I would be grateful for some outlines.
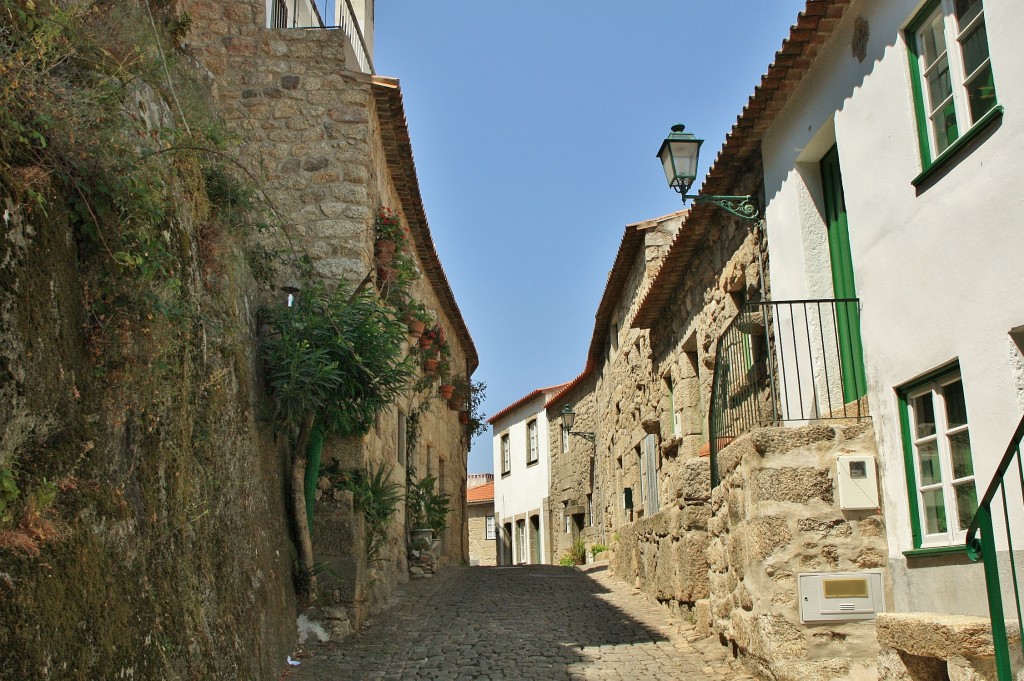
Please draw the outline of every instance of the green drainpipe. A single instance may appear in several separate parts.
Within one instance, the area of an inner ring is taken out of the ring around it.
[[[318,482],[322,451],[324,442],[324,434],[319,428],[311,432],[307,455],[307,466],[305,474],[304,489],[305,495],[308,527],[312,536],[316,486]]]

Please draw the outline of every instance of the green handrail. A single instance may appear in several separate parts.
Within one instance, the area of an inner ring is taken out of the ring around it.
[[[1018,623],[1022,623],[1020,591],[1014,554],[1005,479],[1010,467],[1016,463],[1019,484],[1024,491],[1024,466],[1021,459],[1020,447],[1024,436],[1024,418],[1022,418],[1000,462],[967,532],[966,545],[968,556],[973,562],[983,561],[991,623],[997,674],[1000,681],[1012,681],[1013,678],[999,576],[992,510],[992,505],[997,495],[1001,498],[1010,567],[1009,573],[1014,589],[1014,596]],[[1021,637],[1020,643],[1024,654],[1024,637]],[[1024,510],[1024,498],[1020,506]]]

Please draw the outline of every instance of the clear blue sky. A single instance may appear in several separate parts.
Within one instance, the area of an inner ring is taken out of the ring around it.
[[[704,140],[699,177],[707,172],[728,132],[804,5],[804,0],[594,0],[586,3],[575,0],[377,0],[374,63],[378,74],[400,78],[425,208],[438,252],[482,360],[474,377],[488,384],[485,412],[490,416],[534,389],[570,380],[582,372],[594,326],[594,316],[625,225],[680,210],[680,197],[667,186],[655,153],[672,124],[680,122]],[[490,434],[475,441],[469,459],[469,472],[493,471]]]

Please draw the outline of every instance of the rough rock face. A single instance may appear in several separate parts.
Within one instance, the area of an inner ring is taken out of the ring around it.
[[[873,678],[878,649],[872,621],[805,625],[800,623],[797,592],[797,573],[882,569],[887,553],[878,512],[840,511],[834,490],[835,458],[839,453],[874,455],[875,446],[872,430],[859,425],[761,429],[725,447],[720,458],[721,485],[712,492],[709,528],[710,606],[713,627],[771,679],[850,679]]]

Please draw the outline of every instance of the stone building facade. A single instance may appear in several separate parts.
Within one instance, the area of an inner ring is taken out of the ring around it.
[[[408,294],[426,307],[448,341],[452,378],[468,381],[478,362],[476,351],[435,250],[422,205],[398,80],[367,74],[345,62],[352,50],[344,31],[268,29],[264,0],[180,0],[178,9],[188,12],[194,22],[186,47],[208,72],[209,85],[230,131],[237,136],[237,160],[263,186],[273,219],[282,226],[263,237],[263,246],[279,255],[286,265],[279,270],[277,285],[291,284],[296,275],[287,267],[307,260],[322,280],[385,287],[375,270],[374,219],[380,206],[393,210],[408,229],[410,248],[418,274]],[[411,391],[379,417],[367,436],[355,440],[327,442],[323,465],[375,469],[382,464],[390,468],[392,480],[404,485],[408,471],[417,479],[429,474],[438,477],[438,487],[455,499],[437,561],[442,565],[469,561],[465,500],[468,435],[458,416],[437,393],[437,381],[426,381],[419,391]],[[330,566],[321,579],[334,599],[349,608],[354,625],[381,605],[398,582],[407,580],[406,512],[401,507],[390,530],[393,536],[380,559],[368,565],[363,554],[361,519],[352,510],[351,497],[320,480],[313,531],[317,560]]]
[[[494,474],[470,474],[466,498],[467,508],[467,521],[469,544],[469,565],[492,566],[497,564],[497,529],[494,504]]]
[[[552,453],[550,496],[546,512],[557,531],[553,533],[550,550],[554,561],[568,552],[575,541],[582,539],[587,544],[609,544],[620,524],[644,515],[644,487],[646,464],[642,464],[645,444],[650,445],[644,420],[651,412],[651,373],[649,332],[629,327],[640,295],[650,284],[685,215],[678,213],[627,226],[599,306],[585,371],[547,401],[549,448]],[[568,405],[576,415],[573,432],[565,434],[559,413]]]

